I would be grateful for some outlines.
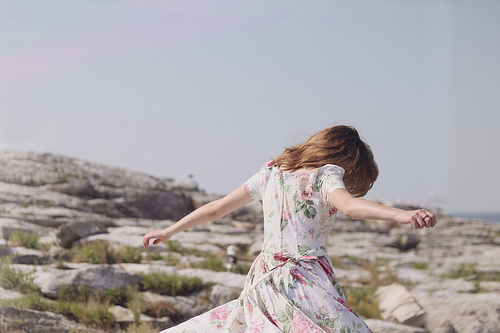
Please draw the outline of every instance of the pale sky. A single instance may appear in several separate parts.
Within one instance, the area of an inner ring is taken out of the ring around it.
[[[373,150],[381,175],[367,196],[374,199],[401,200],[419,203],[428,207],[439,206],[450,212],[500,212],[497,190],[500,181],[500,0],[318,1],[216,1],[196,0],[120,1],[78,0],[60,1],[38,0],[0,0],[0,150],[50,152],[184,181],[191,173],[200,187],[210,193],[225,194],[240,185],[272,157],[279,155],[284,147],[296,144],[323,128],[337,124],[354,125]]]

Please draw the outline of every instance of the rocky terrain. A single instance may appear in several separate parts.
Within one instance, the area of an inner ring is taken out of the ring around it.
[[[262,242],[262,219],[259,203],[251,204],[222,219],[176,235],[172,240],[146,250],[142,248],[142,236],[150,230],[167,226],[199,206],[218,197],[200,190],[195,183],[175,181],[56,155],[4,151],[0,156],[0,332],[157,332],[237,297],[243,285],[246,272],[253,258],[259,253]],[[416,231],[378,221],[351,221],[340,215],[329,239],[329,250],[337,277],[342,281],[350,304],[367,322],[374,332],[443,333],[500,332],[500,224],[458,219],[441,214],[435,229]],[[231,245],[238,247],[238,265],[229,272],[224,265],[226,248]]]

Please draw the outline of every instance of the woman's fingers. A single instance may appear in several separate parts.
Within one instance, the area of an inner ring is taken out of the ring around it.
[[[405,224],[410,224],[416,229],[430,228],[434,227],[436,223],[436,219],[434,215],[427,210],[423,209],[418,209],[420,210],[408,211],[405,212],[406,218],[399,222]]]
[[[153,231],[152,231],[146,234],[143,239],[143,244],[146,249],[150,244],[150,240],[158,237],[155,235],[157,234],[157,230]],[[157,243],[156,240],[153,243],[153,245],[156,245],[158,242]]]
[[[423,209],[408,211],[400,211],[400,217],[398,217],[398,222],[402,224],[411,224],[415,230],[416,229],[431,228],[435,226],[437,222],[434,214],[427,210]]]
[[[415,229],[419,229],[435,227],[436,221],[434,214],[424,209],[421,209],[417,211],[416,218]]]
[[[155,239],[152,244],[152,245],[156,245],[161,242],[167,240],[168,240],[169,236],[168,237],[164,230],[155,230],[146,234],[143,239],[143,244],[146,249],[150,244],[151,239]]]

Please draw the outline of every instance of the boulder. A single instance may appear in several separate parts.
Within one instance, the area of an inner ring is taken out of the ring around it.
[[[188,296],[168,296],[160,295],[148,292],[144,292],[142,295],[145,302],[149,304],[147,314],[153,317],[168,317],[172,319],[175,324],[177,324],[207,311],[213,308],[213,305],[204,300],[208,297],[209,290],[203,290]]]
[[[78,270],[71,284],[74,287],[83,285],[84,286],[100,290],[106,290],[112,287],[123,288],[130,286],[137,286],[142,281],[142,277],[139,275],[129,273],[119,268],[108,265],[93,265],[90,267]]]
[[[255,257],[261,253],[262,251],[264,241],[264,237],[263,235],[261,236],[257,236],[254,241],[249,248],[248,253],[249,256]]]
[[[214,307],[227,303],[232,300],[237,298],[239,295],[239,293],[237,289],[225,286],[220,285],[216,285],[212,287],[210,294],[210,300],[212,303]]]
[[[110,313],[114,315],[117,323],[123,328],[125,328],[132,324],[136,323],[136,317],[130,309],[119,306],[114,306],[109,309]],[[148,323],[154,328],[160,330],[168,328],[174,325],[172,320],[168,317],[159,318],[155,318],[148,316],[144,314],[140,314],[138,319],[142,323]]]
[[[384,320],[397,322],[402,324],[421,327],[424,327],[426,318],[426,312],[422,306],[417,301],[413,295],[404,286],[394,283],[388,286],[379,287],[376,292],[379,302],[379,307],[381,311],[381,315]]]
[[[3,332],[26,332],[49,333],[91,332],[98,333],[99,331],[94,330],[69,320],[62,315],[41,311],[17,309],[13,307],[0,305],[0,330]]]
[[[412,230],[409,231],[405,229],[392,229],[389,234],[393,241],[385,245],[396,248],[400,250],[405,251],[417,248],[418,245],[421,241],[421,236],[417,233]]]
[[[57,230],[57,237],[59,245],[66,248],[69,248],[73,242],[85,237],[96,234],[106,233],[107,231],[106,226],[102,223],[95,221],[73,221],[61,226]]]
[[[68,264],[68,269],[57,269],[51,266],[43,266],[21,265],[16,264],[12,266],[25,272],[33,272],[34,276],[34,283],[44,295],[51,297],[55,297],[62,286],[68,285],[76,289],[79,286],[85,286],[93,289],[104,290],[111,288],[111,287],[124,288],[128,286],[137,286],[143,278],[139,275],[129,273],[122,269],[113,266],[107,265],[77,264]]]
[[[11,253],[15,255],[14,262],[18,264],[35,265],[44,265],[50,263],[52,258],[50,254],[39,251],[38,250],[21,247],[11,247]]]

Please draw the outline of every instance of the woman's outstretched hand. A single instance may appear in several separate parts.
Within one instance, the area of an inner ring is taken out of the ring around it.
[[[168,239],[172,236],[167,233],[165,229],[161,229],[163,230],[154,230],[146,234],[143,239],[143,244],[146,249],[150,244],[150,240],[155,239],[152,244],[156,245],[161,242],[168,240]]]
[[[419,210],[403,211],[399,211],[397,217],[397,221],[401,224],[412,224],[415,230],[416,229],[431,228],[435,226],[437,222],[434,214],[425,209],[417,209]]]

